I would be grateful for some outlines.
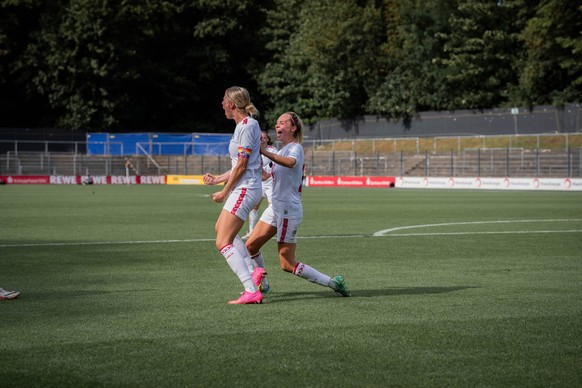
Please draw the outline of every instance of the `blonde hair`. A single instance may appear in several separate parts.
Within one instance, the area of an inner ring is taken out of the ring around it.
[[[300,117],[294,112],[288,111],[290,112],[284,112],[289,115],[290,115],[292,124],[296,127],[296,131],[294,133],[294,137],[297,141],[298,143],[302,143],[303,137],[303,123]]]
[[[232,86],[225,91],[225,95],[228,99],[234,103],[237,109],[244,110],[250,117],[256,117],[260,114],[258,110],[251,101],[250,95],[246,88],[236,86]]]

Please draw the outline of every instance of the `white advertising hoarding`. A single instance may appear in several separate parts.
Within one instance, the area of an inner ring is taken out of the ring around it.
[[[569,191],[582,191],[582,178],[496,178],[474,177],[469,178],[465,177],[397,177],[395,183],[395,188],[417,188],[440,189],[479,189],[502,190],[546,190]]]

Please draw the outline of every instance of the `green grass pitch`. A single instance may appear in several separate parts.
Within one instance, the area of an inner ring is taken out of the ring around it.
[[[297,258],[330,275],[343,274],[353,295],[348,299],[279,270],[275,243],[264,246],[269,280],[274,290],[262,305],[234,306],[225,303],[237,297],[242,287],[214,245],[214,224],[221,207],[210,200],[211,187],[185,186],[0,186],[0,287],[21,290],[20,299],[0,302],[0,387],[236,387],[535,386],[582,386],[582,193],[569,192],[530,192],[305,188],[303,217]]]

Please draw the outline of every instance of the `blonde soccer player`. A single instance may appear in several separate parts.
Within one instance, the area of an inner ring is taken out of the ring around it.
[[[277,139],[282,145],[281,149],[276,153],[268,151],[265,146],[261,146],[261,153],[274,162],[271,173],[273,179],[271,204],[263,213],[246,244],[248,250],[254,260],[264,260],[260,249],[269,240],[276,235],[280,266],[283,270],[313,283],[330,288],[343,296],[350,296],[350,292],[346,286],[342,276],[331,277],[296,259],[297,234],[303,218],[303,212],[301,199],[304,165],[304,153],[301,143],[303,135],[303,122],[295,112],[286,112],[279,117],[276,124]]]
[[[238,234],[250,212],[261,199],[262,162],[260,153],[261,131],[258,123],[255,118],[259,112],[252,102],[249,93],[245,88],[234,86],[225,91],[222,102],[222,106],[226,117],[235,121],[236,126],[229,145],[229,153],[231,160],[231,169],[220,175],[206,173],[203,178],[203,182],[208,185],[225,184],[222,190],[212,195],[212,200],[218,203],[225,203],[215,224],[216,236],[216,246],[225,259],[232,270],[238,277],[244,288],[242,295],[228,304],[257,304],[262,303],[263,297],[259,287],[264,272],[263,268],[254,266],[244,243]]]

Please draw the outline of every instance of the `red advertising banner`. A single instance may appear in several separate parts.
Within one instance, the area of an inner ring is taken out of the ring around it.
[[[69,176],[55,175],[51,175],[50,178],[50,184],[53,185],[59,185],[76,184],[80,184],[81,182],[81,177],[79,176]]]
[[[0,176],[0,184],[50,184],[50,176]]]
[[[395,177],[381,176],[310,176],[306,178],[306,186],[311,187],[368,187],[366,188],[374,187],[383,188],[394,187],[395,181]]]
[[[166,184],[166,176],[82,176],[50,175],[52,176],[0,176],[0,184],[46,184],[57,185],[98,184],[116,184],[120,185],[139,184]]]
[[[90,177],[86,176],[80,177],[80,183],[87,184],[105,184],[124,185],[147,184],[166,184],[166,176],[132,176],[92,176]]]

